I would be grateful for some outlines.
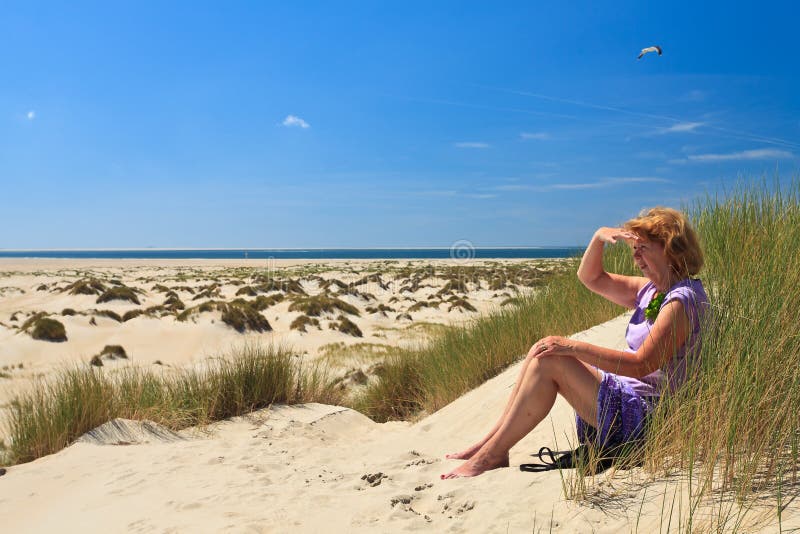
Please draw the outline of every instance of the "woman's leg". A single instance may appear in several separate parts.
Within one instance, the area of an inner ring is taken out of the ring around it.
[[[511,447],[534,428],[549,412],[555,402],[556,394],[560,393],[573,407],[584,420],[590,422],[596,421],[597,411],[596,402],[602,375],[596,369],[569,356],[551,356],[533,360],[526,366],[510,403],[498,428],[493,434],[465,464],[441,477],[475,476],[487,470],[508,465],[508,453]]]
[[[463,451],[456,453],[446,454],[446,459],[469,459],[493,436],[502,425],[508,413],[511,408],[518,393],[527,369],[531,361],[535,359],[531,351],[528,355],[522,365],[520,372],[508,401],[500,417],[492,428],[482,439]]]

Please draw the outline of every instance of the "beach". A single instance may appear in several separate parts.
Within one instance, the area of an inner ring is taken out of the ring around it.
[[[642,468],[607,472],[581,482],[572,471],[532,473],[518,471],[543,445],[558,450],[575,447],[574,412],[560,396],[548,418],[511,450],[510,466],[471,479],[439,480],[439,476],[459,464],[443,457],[478,439],[500,414],[521,365],[516,364],[437,411],[412,420],[377,423],[349,408],[323,404],[277,405],[208,425],[174,431],[151,422],[115,419],[92,430],[61,451],[9,468],[0,479],[0,508],[8,532],[86,531],[299,532],[396,532],[640,532],[671,531],[670,524],[683,524],[691,511],[695,528],[719,524],[720,503],[692,508],[687,472],[654,481]],[[132,366],[167,373],[202,368],[251,342],[289,346],[297,358],[325,365],[349,395],[378,378],[381,361],[399,347],[416,347],[438,333],[514,304],[514,299],[537,291],[566,264],[562,260],[422,261],[350,260],[328,261],[283,260],[270,264],[241,260],[5,260],[0,263],[0,361],[3,410],[19,394],[29,392],[66,367],[96,369],[112,375]],[[735,503],[727,503],[739,518],[738,532],[775,531],[774,506],[767,502],[739,510]],[[627,314],[572,336],[588,342],[623,349]],[[258,332],[260,322],[245,319],[242,331],[222,319],[226,309],[267,300],[269,304],[257,311],[270,327]],[[33,339],[31,320],[50,317],[64,325],[67,341]],[[341,307],[318,310],[294,306],[324,296]],[[795,505],[783,510],[783,528],[800,525]],[[341,331],[342,316],[349,318],[359,331]],[[103,353],[106,346],[124,348],[124,357],[116,351]],[[306,317],[304,332],[295,327],[298,317]],[[104,300],[109,291],[127,298]]]
[[[573,411],[560,397],[547,419],[511,450],[510,468],[494,470],[478,477],[443,481],[438,476],[459,463],[443,456],[478,438],[501,411],[519,370],[519,363],[439,411],[416,422],[377,423],[347,408],[317,404],[273,407],[205,427],[174,432],[143,422],[117,420],[95,429],[64,450],[29,463],[12,467],[0,481],[0,507],[7,532],[255,532],[602,532],[670,532],[691,512],[687,472],[654,482],[640,469],[603,473],[594,478],[584,499],[567,498],[578,490],[573,472],[524,473],[517,468],[541,447],[568,448],[574,444]],[[764,502],[751,505],[734,530],[741,532],[776,532],[773,505]],[[586,341],[612,347],[622,346],[626,315],[573,336]],[[696,532],[713,525],[721,505],[692,509]],[[795,504],[783,511],[783,529],[800,527]]]
[[[16,395],[35,387],[36,381],[66,366],[101,366],[110,372],[132,366],[170,370],[203,367],[208,361],[223,357],[247,343],[271,344],[289,347],[299,359],[324,363],[333,375],[359,375],[360,383],[347,382],[356,388],[373,378],[376,364],[398,347],[412,347],[423,343],[431,335],[512,303],[514,298],[536,291],[564,262],[557,259],[521,260],[327,260],[155,260],[1,259],[0,264],[0,400],[0,410]],[[63,325],[65,340],[33,339],[37,317],[50,319]],[[251,315],[226,323],[222,317],[241,308]],[[103,354],[105,347],[114,347],[114,351]],[[326,296],[325,303],[313,299]]]

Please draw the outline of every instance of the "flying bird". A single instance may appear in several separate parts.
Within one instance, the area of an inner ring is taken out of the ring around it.
[[[662,51],[661,47],[656,45],[657,46],[653,46],[642,49],[641,52],[637,58],[637,60],[639,60],[646,54],[650,52],[656,52],[660,56],[662,55]]]

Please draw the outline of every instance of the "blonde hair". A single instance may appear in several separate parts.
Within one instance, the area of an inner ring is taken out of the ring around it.
[[[701,269],[704,263],[703,254],[698,237],[684,214],[674,209],[663,207],[657,207],[641,211],[639,217],[629,220],[623,225],[624,229],[649,240],[661,243],[670,262],[672,269],[682,278],[696,275]]]

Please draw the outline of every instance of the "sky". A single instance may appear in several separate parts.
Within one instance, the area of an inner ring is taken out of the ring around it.
[[[683,208],[706,196],[724,194],[743,181],[789,180],[800,170],[800,58],[794,38],[800,7],[792,2],[644,2],[296,1],[196,1],[3,2],[0,18],[0,248],[163,248],[446,247],[463,239],[477,246],[585,246],[597,227],[618,225],[654,204]],[[664,52],[637,58],[641,48],[659,44]]]

